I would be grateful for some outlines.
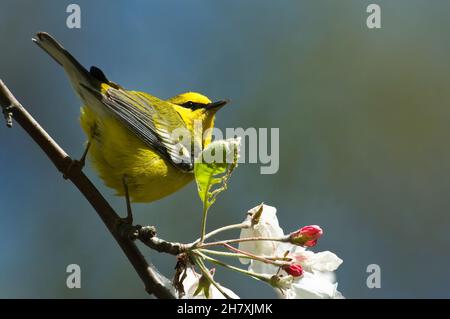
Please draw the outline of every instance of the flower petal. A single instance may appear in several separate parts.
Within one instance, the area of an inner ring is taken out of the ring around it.
[[[287,293],[289,299],[326,299],[335,298],[340,296],[340,294],[337,290],[337,283],[333,283],[325,277],[320,274],[316,274],[310,273],[305,272],[303,276],[299,279],[294,281],[291,288]]]
[[[328,272],[336,270],[342,263],[343,261],[333,253],[329,251],[320,252],[318,253],[314,253],[310,251],[299,252],[294,254],[294,259],[299,263],[306,269],[313,271]]]
[[[284,235],[284,231],[280,228],[276,214],[276,208],[268,205],[263,205],[263,210],[258,224],[246,229],[241,229],[240,238],[259,237],[280,237]],[[239,249],[252,254],[270,256],[274,255],[280,242],[266,241],[250,241],[248,242],[241,242],[239,245]],[[246,264],[250,263],[248,259],[240,258],[241,263]],[[260,206],[258,206],[249,211],[250,212]]]

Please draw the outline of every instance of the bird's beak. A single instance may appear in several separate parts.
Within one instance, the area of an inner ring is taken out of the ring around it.
[[[218,101],[207,104],[206,109],[209,110],[217,110],[224,106],[226,104],[230,102],[227,100],[220,100]]]

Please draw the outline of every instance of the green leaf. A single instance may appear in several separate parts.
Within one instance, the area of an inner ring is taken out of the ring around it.
[[[228,180],[237,165],[239,154],[240,138],[232,139],[215,141],[208,145],[202,152],[195,163],[194,170],[199,196],[203,203],[205,210],[208,210],[211,205],[215,202],[217,195],[226,189]]]

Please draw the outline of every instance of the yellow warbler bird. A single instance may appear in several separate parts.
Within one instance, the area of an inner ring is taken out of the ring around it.
[[[199,143],[202,148],[210,142],[212,134],[202,132],[213,127],[215,114],[227,101],[212,102],[206,96],[193,92],[183,93],[167,100],[163,100],[146,93],[126,90],[113,82],[109,81],[101,70],[94,66],[88,71],[49,34],[41,32],[33,40],[59,64],[63,67],[74,89],[83,102],[80,119],[81,125],[88,138],[87,147],[80,161],[82,166],[88,152],[93,165],[106,185],[116,190],[117,195],[126,196],[128,212],[127,221],[132,222],[130,200],[136,202],[150,202],[164,197],[178,190],[193,180],[193,169],[194,157],[191,151],[187,154],[180,151],[179,141],[171,136],[175,129],[187,129],[193,136],[196,121],[200,121],[202,130]]]

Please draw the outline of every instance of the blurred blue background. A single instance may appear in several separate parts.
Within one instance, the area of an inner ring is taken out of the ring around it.
[[[288,232],[301,225],[320,224],[326,232],[315,250],[332,250],[345,261],[337,273],[340,291],[348,298],[450,297],[450,233],[450,146],[450,62],[450,3],[446,1],[375,1],[382,7],[382,30],[369,30],[366,26],[366,7],[371,1],[352,0],[278,1],[76,1],[82,8],[82,29],[66,28],[66,7],[71,1],[2,0],[0,4],[0,75],[21,102],[69,154],[76,158],[81,155],[85,138],[78,124],[80,102],[72,91],[61,68],[30,41],[36,31],[46,31],[54,35],[86,66],[100,66],[110,79],[128,88],[146,91],[164,98],[189,90],[204,92],[214,99],[229,98],[234,103],[220,111],[217,127],[280,127],[280,171],[274,175],[260,175],[258,164],[241,164],[231,180],[229,190],[219,198],[210,215],[208,228],[241,221],[248,209],[263,201],[277,207],[281,225]],[[147,297],[136,274],[93,210],[75,188],[61,177],[42,152],[17,125],[11,130],[0,124],[0,297],[53,297],[60,298],[101,297]],[[160,236],[169,240],[190,241],[198,236],[201,205],[193,185],[156,203],[133,205],[137,223],[157,225]],[[216,278],[243,297],[274,297],[274,292],[263,284],[225,270],[216,271]],[[104,186],[89,166],[87,173],[117,210],[125,214],[125,202]],[[66,265],[78,263],[82,270],[82,289],[66,288]],[[146,255],[169,276],[173,275],[174,258],[144,249]],[[366,266],[375,263],[381,266],[381,289],[367,289]]]

